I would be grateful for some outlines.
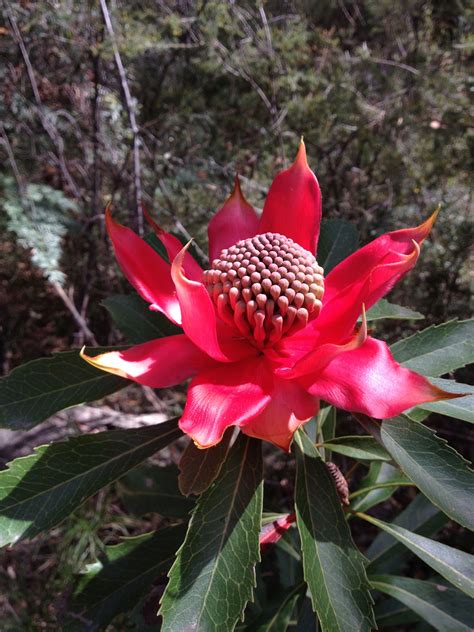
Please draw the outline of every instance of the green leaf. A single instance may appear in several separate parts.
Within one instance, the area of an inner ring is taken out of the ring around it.
[[[233,630],[247,603],[251,599],[255,580],[254,566],[259,559],[259,536],[261,521],[263,493],[261,443],[240,434],[233,446],[216,480],[201,496],[192,515],[185,541],[179,551],[169,575],[169,582],[163,597],[160,613],[163,617],[162,632],[202,631],[211,632],[224,632]]]
[[[370,577],[372,587],[397,599],[427,621],[437,630],[441,632],[472,632],[472,624],[474,620],[474,601],[455,589],[444,585],[410,578],[385,575]]]
[[[395,359],[404,366],[427,376],[436,377],[465,366],[470,363],[474,362],[474,319],[463,321],[451,321],[438,326],[432,326],[392,345],[391,350]]]
[[[419,405],[414,411],[410,411],[410,419],[412,412],[418,412],[419,410],[433,412],[469,422],[474,424],[474,386],[464,384],[441,378],[431,378],[430,382],[440,388],[449,392],[458,393],[468,393],[468,396],[446,400],[442,400],[435,402],[429,402]]]
[[[138,516],[153,512],[169,517],[185,518],[194,506],[194,502],[181,494],[178,485],[178,468],[174,464],[164,467],[151,464],[146,464],[133,469],[118,482],[118,491],[122,501],[128,511]]]
[[[14,430],[26,430],[41,422],[62,409],[102,398],[128,385],[128,381],[95,368],[84,361],[77,351],[56,354],[51,358],[38,359],[15,368],[8,376],[0,380],[0,425]],[[110,348],[89,348],[86,353],[94,355],[110,350]]]
[[[361,482],[361,486],[357,491],[357,496],[351,493],[351,509],[357,511],[365,511],[374,506],[388,499],[396,490],[398,486],[406,484],[410,480],[401,473],[399,469],[386,462],[375,461],[372,462],[368,473]]]
[[[369,515],[361,513],[356,513],[357,516],[373,524],[391,535],[452,584],[470,596],[474,597],[474,556],[414,533],[400,526],[388,524]]]
[[[345,220],[339,219],[326,219],[321,222],[321,226],[317,254],[318,263],[323,267],[326,275],[333,268],[357,249],[359,241],[357,232],[353,224]]]
[[[387,452],[373,437],[369,436],[353,435],[355,436],[348,436],[338,437],[329,442],[324,443],[322,447],[355,459],[362,460],[380,460],[387,461],[391,460],[391,456]]]
[[[371,321],[375,321],[383,319],[412,320],[420,320],[425,318],[423,314],[405,307],[391,303],[385,299],[380,299],[374,306],[367,311],[366,316],[367,322]]]
[[[317,613],[323,630],[330,632],[357,630],[361,632],[371,630],[373,626],[372,602],[362,556],[354,545],[334,483],[318,452],[304,432],[300,431],[296,434],[297,448],[296,452],[297,466],[295,500],[298,526],[302,547],[304,575],[312,597],[313,607]]]
[[[442,439],[436,436],[433,431],[422,425],[402,416],[385,420],[381,424],[381,438],[385,447],[404,472],[431,501],[445,513],[462,525],[472,529],[474,525],[473,504],[474,480],[474,472],[469,469],[466,461]]]
[[[174,419],[163,423],[143,428],[119,430],[79,436],[66,441],[38,447],[32,455],[16,459],[7,470],[0,472],[0,546],[26,538],[30,538],[60,522],[92,495],[179,437],[181,433]]]
[[[110,314],[115,324],[131,343],[136,344],[142,343],[154,339],[179,333],[183,330],[169,322],[164,315],[158,312],[150,310],[148,304],[142,298],[136,295],[114,295],[106,299],[102,303]]]
[[[449,519],[426,499],[422,494],[418,494],[415,498],[396,518],[392,523],[424,536],[433,536]],[[403,564],[406,551],[398,541],[385,532],[380,532],[372,542],[365,554],[370,561],[368,568],[372,572],[392,572],[397,568],[393,564],[394,560],[397,565]]]
[[[175,553],[183,541],[185,534],[185,525],[163,529],[135,537],[123,539],[119,544],[105,547],[104,557],[101,561],[89,566],[87,570],[78,580],[68,605],[68,611],[74,614],[68,622],[67,630],[78,628],[82,630],[88,625],[87,630],[107,626],[119,613],[131,611],[161,575],[168,571],[173,561]]]
[[[187,496],[191,494],[199,495],[205,491],[218,475],[228,453],[230,445],[230,441],[233,435],[232,429],[226,431],[220,442],[215,446],[204,450],[197,448],[192,441],[189,442],[182,455],[179,464],[180,473],[178,482],[181,493]]]

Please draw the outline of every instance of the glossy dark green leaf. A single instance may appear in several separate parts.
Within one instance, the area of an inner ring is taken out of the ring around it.
[[[304,432],[300,431],[296,435],[297,451],[296,449],[297,467],[295,501],[298,527],[301,539],[304,575],[312,597],[313,606],[319,618],[323,631],[333,632],[355,630],[368,632],[373,629],[372,602],[362,556],[354,545],[334,483],[315,447]]]
[[[174,419],[160,424],[141,428],[111,431],[74,437],[66,441],[40,447],[30,456],[19,458],[12,462],[7,470],[0,472],[0,546],[26,538],[30,538],[60,522],[92,495],[106,485],[116,480],[128,471],[179,437],[181,433],[177,426],[178,420]]]
[[[447,523],[448,518],[441,512],[420,493],[415,498],[395,519],[392,523],[424,536],[432,536]],[[388,534],[381,531],[372,542],[365,554],[370,562],[368,568],[371,573],[390,572],[397,570],[404,564],[408,551],[398,541]]]
[[[351,509],[357,511],[366,511],[370,508],[390,498],[399,486],[407,483],[410,480],[402,474],[398,468],[386,462],[376,461],[371,463],[369,471],[362,481],[359,488],[355,490],[357,495],[351,494]]]
[[[401,416],[383,421],[381,427],[381,438],[385,447],[407,476],[412,480],[428,499],[450,517],[464,526],[474,528],[473,504],[474,484],[474,472],[470,470],[466,461],[442,439],[436,436],[431,429]]]
[[[397,599],[429,623],[437,630],[441,632],[472,632],[472,625],[474,621],[474,601],[456,589],[432,582],[389,575],[370,576],[371,587]]]
[[[380,299],[374,306],[367,311],[366,316],[367,322],[371,321],[375,321],[383,319],[412,320],[419,320],[424,319],[423,314],[405,307],[391,303],[385,299]]]
[[[128,385],[129,381],[92,367],[79,356],[79,350],[57,354],[50,358],[38,359],[18,367],[0,381],[0,425],[14,430],[26,430],[43,421],[60,410],[83,403],[100,399]],[[87,354],[96,355],[108,350],[107,348],[89,348]]]
[[[221,440],[216,446],[203,450],[196,447],[191,440],[186,447],[181,457],[179,464],[180,473],[178,482],[181,493],[187,496],[191,494],[198,495],[205,491],[218,475],[228,453],[231,439],[233,435],[232,429],[228,429],[225,433]]]
[[[321,226],[317,254],[317,258],[318,262],[324,269],[326,275],[339,263],[351,254],[357,249],[359,241],[356,229],[353,224],[345,220],[339,219],[325,219],[321,222]]]
[[[467,396],[454,399],[448,399],[435,402],[429,402],[422,404],[416,408],[414,412],[423,411],[434,412],[472,423],[474,423],[474,386],[464,384],[441,378],[431,378],[430,381],[440,388],[449,392],[458,393],[468,393]]]
[[[349,457],[360,460],[380,460],[387,461],[391,460],[391,456],[373,437],[369,436],[354,435],[350,436],[338,437],[329,442],[324,443],[324,448]]]
[[[394,537],[428,565],[456,587],[474,598],[474,556],[412,532],[402,527],[384,522],[366,514],[356,513],[357,516],[373,524]]]
[[[181,494],[178,485],[178,477],[179,471],[176,465],[161,466],[150,464],[144,464],[128,472],[118,483],[118,492],[123,503],[128,511],[138,516],[153,512],[169,517],[185,518],[194,506],[194,502]]]
[[[391,346],[391,350],[396,360],[404,366],[424,375],[436,377],[462,367],[474,361],[474,319],[463,321],[453,321],[437,326],[432,326],[398,342]]]
[[[101,629],[113,620],[118,614],[132,610],[156,581],[168,571],[173,561],[175,553],[183,541],[186,529],[184,525],[163,529],[135,537],[123,539],[119,544],[106,547],[100,561],[89,566],[84,574],[78,579],[68,604],[68,612],[72,613],[67,623],[67,630],[81,629],[94,630]]]
[[[163,617],[162,632],[201,632],[225,632],[233,630],[247,603],[251,599],[255,580],[254,566],[259,559],[259,537],[261,522],[263,493],[261,443],[240,434],[214,483],[200,496],[190,522],[185,541],[179,551],[169,575],[169,582],[163,597],[160,613]]]
[[[106,307],[117,327],[131,343],[136,344],[142,343],[150,340],[183,332],[180,328],[172,324],[163,314],[149,309],[149,304],[136,294],[134,295],[114,295],[104,300],[102,304]]]

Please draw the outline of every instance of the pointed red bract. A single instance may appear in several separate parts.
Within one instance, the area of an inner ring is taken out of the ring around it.
[[[272,232],[281,234],[294,240],[304,248],[314,254],[316,252],[319,236],[322,208],[321,193],[316,177],[309,167],[307,162],[305,146],[302,140],[295,162],[290,168],[278,174],[271,185],[264,207],[258,230],[259,233]]]
[[[154,340],[137,345],[125,350],[109,352],[92,357],[81,353],[82,357],[92,366],[152,388],[164,388],[173,386],[193,376],[198,372],[214,366],[215,362],[199,349],[185,336],[181,334]]]
[[[192,381],[188,393],[187,403],[180,422],[180,428],[192,438],[198,447],[205,448],[213,446],[220,441],[226,428],[233,425],[240,426],[258,415],[270,401],[273,383],[272,375],[260,357],[222,366],[203,372]]]
[[[414,228],[395,231],[381,236],[355,252],[335,267],[325,278],[325,288],[324,303],[325,309],[338,294],[354,286],[366,286],[366,295],[361,297],[367,309],[391,290],[398,281],[410,270],[415,266],[420,251],[419,247],[429,234],[438,214],[437,210],[430,218],[420,225]]]
[[[141,296],[157,310],[163,313],[175,324],[181,325],[181,312],[171,275],[170,265],[162,259],[156,251],[139,237],[130,229],[112,220],[110,206],[105,210],[107,231],[112,242],[117,260],[125,276]]]
[[[171,263],[182,249],[183,245],[178,238],[162,229],[153,219],[144,206],[143,205],[143,210],[145,217],[153,229],[156,235],[165,247],[170,261]],[[203,276],[203,271],[201,267],[196,261],[192,255],[187,250],[183,263],[184,270],[187,276],[192,280],[201,281]]]
[[[416,373],[400,366],[394,359],[388,347],[384,342],[368,337],[364,344],[359,348],[335,357],[323,370],[299,379],[311,394],[345,410],[362,413],[373,417],[382,419],[395,416],[408,409],[424,402],[446,398],[451,396],[430,383],[427,379]]]
[[[220,210],[214,216],[211,220],[208,227],[209,251],[209,257],[211,261],[219,256],[222,250],[231,246],[239,240],[254,236],[257,232],[259,220],[253,208],[246,200],[242,194],[238,177],[236,177],[233,191]]]

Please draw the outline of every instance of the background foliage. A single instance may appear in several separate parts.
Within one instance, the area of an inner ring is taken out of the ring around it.
[[[473,43],[468,33],[469,11],[464,0],[275,0],[266,2],[188,0],[109,2],[115,38],[131,91],[131,102],[125,94],[98,1],[3,2],[3,23],[0,26],[0,365],[4,374],[22,361],[87,343],[114,344],[123,342],[107,315],[140,306],[103,303],[113,293],[129,292],[127,284],[118,273],[104,230],[102,208],[110,199],[123,221],[140,228],[141,212],[137,203],[137,183],[146,206],[152,208],[164,226],[187,238],[185,227],[206,251],[206,224],[228,193],[237,170],[249,200],[260,208],[273,174],[292,158],[302,133],[323,192],[325,219],[341,218],[355,222],[362,243],[383,231],[419,223],[440,203],[443,210],[414,273],[390,297],[427,315],[426,324],[469,315],[467,251],[471,242],[469,175],[472,169],[472,128],[469,128],[467,58]],[[30,571],[35,576],[47,549],[55,551],[57,566],[48,576],[53,593],[70,571],[95,558],[96,548],[104,546],[96,528],[105,529],[114,545],[117,532],[134,532],[117,506],[115,491],[108,492],[113,500],[96,499],[80,510],[83,532],[68,524],[53,540],[39,541],[33,563],[5,561],[2,578],[7,582],[14,572],[17,594],[12,595],[14,613],[20,610],[25,593],[22,584]],[[50,610],[36,598],[34,589],[24,620],[13,624],[55,626],[56,607]],[[179,410],[180,392],[162,394],[166,412]],[[400,333],[400,325],[386,320],[379,327],[391,341]],[[286,461],[275,464],[285,480]],[[463,539],[463,532],[447,533],[446,538]],[[275,498],[275,507],[284,506],[284,496]],[[159,327],[159,322],[144,323],[146,337],[147,327]],[[396,502],[406,505],[407,497],[400,494]],[[273,561],[276,569],[282,554],[277,552]],[[136,114],[136,127],[130,121],[131,110]],[[362,533],[357,544],[367,544]],[[38,595],[44,594],[44,585],[38,586]]]

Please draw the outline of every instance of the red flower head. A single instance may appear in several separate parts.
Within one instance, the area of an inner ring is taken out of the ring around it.
[[[171,265],[129,229],[116,223],[107,209],[106,224],[119,264],[129,281],[154,310],[158,310],[183,329],[184,333],[93,357],[82,356],[94,366],[154,388],[170,387],[192,376],[180,427],[203,449],[218,444],[227,426],[238,426],[244,434],[267,440],[288,450],[295,430],[318,411],[320,398],[344,410],[381,418],[392,417],[417,404],[452,396],[432,385],[427,379],[396,364],[386,344],[367,335],[364,315],[366,310],[388,292],[415,264],[422,244],[435,221],[436,213],[419,227],[389,232],[366,245],[335,267],[323,281],[323,271],[315,259],[321,219],[321,195],[317,179],[308,166],[303,141],[293,166],[277,175],[271,187],[260,218],[243,196],[237,179],[234,191],[208,225],[211,266],[204,272],[179,241],[148,218],[167,251]],[[357,320],[363,314],[363,323],[357,332]]]

